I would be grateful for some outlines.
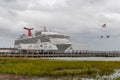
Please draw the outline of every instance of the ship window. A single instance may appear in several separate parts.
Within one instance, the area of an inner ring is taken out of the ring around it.
[[[53,46],[49,46],[50,50],[52,47]]]
[[[40,47],[43,47],[43,45],[40,45]]]
[[[44,48],[47,48],[47,46],[44,46]]]

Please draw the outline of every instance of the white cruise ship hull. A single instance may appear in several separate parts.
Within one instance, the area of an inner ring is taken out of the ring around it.
[[[15,48],[18,48],[16,49],[23,51],[21,50],[26,50],[26,51],[30,50],[45,51],[51,51],[49,52],[53,51],[51,52],[61,53],[65,52],[65,50],[71,46],[71,43],[69,41],[69,36],[62,34],[54,32],[50,32],[46,30],[42,30],[44,31],[39,31],[35,33],[36,34],[30,36],[29,34],[29,36],[25,35],[25,34],[16,40],[15,41]],[[29,30],[28,28],[24,28],[28,30]],[[31,28],[29,29],[31,30]]]

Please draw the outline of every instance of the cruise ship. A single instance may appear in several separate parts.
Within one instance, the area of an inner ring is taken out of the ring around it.
[[[66,52],[64,51],[72,46],[72,45],[69,40],[70,38],[71,37],[65,34],[62,34],[57,32],[49,31],[45,28],[47,27],[44,27],[44,29],[39,31],[35,31],[33,35],[32,32],[33,28],[28,28],[24,27],[25,30],[28,30],[28,34],[26,35],[27,34],[23,34],[16,40],[15,41],[15,48],[17,48],[17,49],[22,51],[23,49],[24,51],[27,50],[25,51],[32,50],[33,50],[41,52],[45,51],[46,53],[46,51],[60,53]]]

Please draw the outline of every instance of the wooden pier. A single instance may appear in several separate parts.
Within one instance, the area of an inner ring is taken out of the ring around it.
[[[85,52],[73,53],[51,53],[47,52],[41,53],[0,53],[0,57],[33,57],[37,58],[42,57],[120,57],[120,52],[116,52],[110,51],[112,52],[108,51],[106,52],[102,51],[104,52],[96,51],[89,51],[91,52],[87,51],[83,51]]]

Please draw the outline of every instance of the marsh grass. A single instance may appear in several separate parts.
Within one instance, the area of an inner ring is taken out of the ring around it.
[[[117,78],[116,79],[116,80],[120,80],[120,77],[119,77]]]
[[[14,74],[18,75],[35,76],[43,76],[41,77],[48,76],[56,77],[65,76],[71,76],[88,77],[95,77],[97,75],[103,76],[104,75],[108,75],[113,73],[115,69],[120,69],[120,62],[114,61],[65,61],[53,60],[37,59],[31,59],[17,58],[19,59],[15,58],[0,58],[0,73],[3,74]]]

